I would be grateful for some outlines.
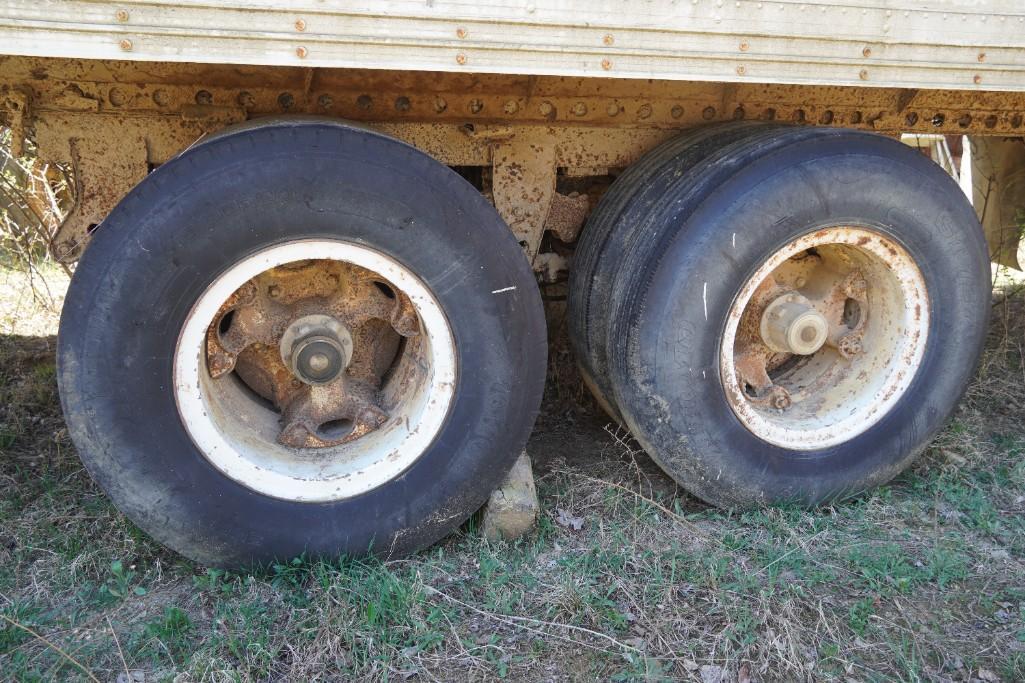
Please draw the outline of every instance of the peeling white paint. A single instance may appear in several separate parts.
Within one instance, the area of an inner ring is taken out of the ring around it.
[[[922,361],[929,331],[930,303],[924,277],[911,255],[898,244],[876,231],[855,226],[839,226],[800,236],[769,257],[749,279],[737,296],[729,313],[720,346],[720,373],[729,404],[740,421],[758,438],[780,447],[798,451],[807,451],[836,446],[852,439],[872,427],[888,413],[909,387]],[[850,371],[835,376],[831,384],[813,394],[794,393],[795,403],[784,412],[762,409],[746,400],[734,356],[741,315],[760,284],[786,261],[811,247],[835,249],[841,247],[858,256],[858,268],[864,271],[870,285],[871,312],[866,314],[870,322],[863,339],[864,349],[849,365]]]
[[[259,493],[284,500],[314,502],[339,500],[362,494],[400,475],[427,450],[443,427],[454,398],[457,370],[455,341],[446,316],[430,290],[412,271],[380,252],[344,241],[311,239],[294,241],[270,247],[238,262],[211,284],[194,304],[178,340],[174,361],[175,399],[181,419],[194,444],[210,463],[226,476]],[[380,274],[387,282],[398,283],[413,303],[424,333],[429,372],[424,381],[404,394],[388,423],[370,434],[332,449],[327,460],[278,444],[279,414],[256,406],[252,411],[243,393],[239,402],[229,385],[217,385],[206,371],[204,347],[207,331],[222,303],[243,284],[260,273],[282,264],[309,259],[331,259],[354,264]]]

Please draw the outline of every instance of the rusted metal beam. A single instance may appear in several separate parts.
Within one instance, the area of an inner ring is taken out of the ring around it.
[[[32,96],[34,111],[87,111],[125,116],[139,114],[225,116],[232,118],[297,113],[329,115],[358,121],[500,123],[681,128],[706,122],[744,118],[869,129],[884,132],[923,132],[989,134],[1025,134],[1025,93],[970,90],[912,90],[897,88],[695,82],[471,74],[162,63],[9,57],[0,57],[0,88],[19,87]]]
[[[1023,93],[631,80],[250,66],[156,63],[0,56],[0,112],[11,125],[35,138],[42,158],[75,164],[82,199],[54,241],[58,256],[75,259],[88,239],[88,227],[97,223],[150,168],[164,162],[205,135],[242,120],[286,114],[319,114],[361,122],[413,145],[449,165],[491,167],[490,186],[485,188],[532,258],[537,254],[553,199],[558,168],[568,177],[597,176],[628,166],[648,150],[683,129],[712,122],[739,119],[783,121],[801,125],[840,126],[893,134],[903,132],[1012,136],[1025,134],[1025,97]]]

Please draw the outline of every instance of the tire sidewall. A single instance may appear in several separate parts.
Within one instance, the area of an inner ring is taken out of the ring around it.
[[[218,564],[258,563],[303,554],[405,553],[433,542],[475,511],[518,455],[536,417],[545,375],[545,331],[540,299],[528,264],[511,233],[488,202],[457,174],[408,145],[377,134],[340,125],[306,121],[296,125],[283,122],[206,142],[156,170],[117,207],[100,229],[78,267],[63,313],[58,362],[62,399],[73,437],[89,470],[126,514],[160,541],[200,561]],[[256,493],[218,472],[192,443],[178,415],[172,390],[173,356],[179,333],[194,303],[219,274],[252,253],[297,239],[340,239],[378,250],[416,273],[432,292],[448,319],[457,349],[457,386],[446,422],[430,447],[402,474],[367,493],[332,503],[292,503]]]
[[[886,481],[902,470],[949,417],[977,364],[988,317],[988,256],[974,215],[951,179],[914,151],[879,136],[850,133],[802,141],[747,166],[709,196],[680,226],[643,287],[643,302],[625,327],[627,353],[617,367],[620,405],[634,434],[670,473],[679,472],[696,494],[719,505],[786,502],[813,503],[853,493]],[[878,423],[846,442],[824,450],[792,451],[758,439],[737,418],[727,402],[719,367],[720,342],[734,298],[760,264],[793,239],[822,228],[845,225],[871,228],[903,245],[921,270],[930,301],[930,321],[925,356],[904,395]]]

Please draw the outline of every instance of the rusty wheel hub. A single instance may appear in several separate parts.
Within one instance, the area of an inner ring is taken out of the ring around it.
[[[292,323],[282,336],[280,344],[281,357],[285,365],[300,381],[311,385],[328,383],[335,379],[347,368],[352,357],[353,342],[351,332],[336,319],[326,315],[314,315],[306,316]]]
[[[175,359],[175,396],[183,422],[200,451],[222,472],[253,489],[276,497],[306,501],[336,500],[364,492],[398,475],[427,449],[443,425],[455,394],[456,350],[448,320],[434,296],[413,272],[389,257],[364,246],[333,240],[301,240],[272,247],[242,260],[215,281],[194,305],[180,336]]]
[[[744,286],[729,314],[720,354],[721,373],[731,407],[748,428],[763,439],[789,448],[805,450],[819,448],[849,439],[878,420],[907,387],[923,354],[928,322],[928,303],[921,274],[903,247],[879,233],[861,228],[827,228],[795,240],[768,259]]]
[[[212,378],[221,378],[233,371],[252,391],[275,406],[283,414],[279,442],[295,448],[325,448],[358,439],[381,426],[389,418],[379,396],[382,380],[393,364],[402,339],[419,335],[419,324],[409,297],[371,271],[354,265],[328,260],[311,260],[270,269],[245,283],[224,303],[208,330],[207,363]]]

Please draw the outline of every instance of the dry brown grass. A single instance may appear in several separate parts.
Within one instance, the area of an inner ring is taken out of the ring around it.
[[[515,545],[487,543],[471,526],[416,557],[393,562],[293,562],[257,575],[228,575],[193,565],[154,544],[117,513],[84,473],[63,430],[53,379],[54,310],[31,315],[8,286],[0,308],[0,491],[0,614],[21,626],[0,625],[0,677],[23,680],[88,679],[69,657],[101,681],[113,681],[127,670],[148,680],[490,680],[503,675],[511,680],[862,681],[902,680],[959,681],[1025,681],[1025,295],[1002,283],[982,367],[954,420],[912,470],[890,485],[848,503],[816,510],[776,509],[738,514],[709,509],[681,491],[622,433],[593,411],[562,401],[576,390],[565,374],[560,401],[551,400],[531,441],[544,512],[536,535]]]

